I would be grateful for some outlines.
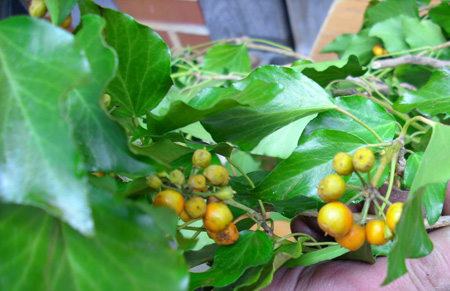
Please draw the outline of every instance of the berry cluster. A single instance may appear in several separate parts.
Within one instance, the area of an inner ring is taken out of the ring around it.
[[[336,201],[346,192],[346,184],[341,176],[349,175],[356,171],[362,173],[368,173],[373,167],[375,163],[375,154],[368,148],[361,148],[355,152],[353,157],[346,153],[342,152],[336,154],[333,160],[333,168],[337,174],[333,174],[329,175],[320,181],[318,187],[318,194],[321,199],[325,201],[332,201],[322,207],[319,212],[317,219],[320,227],[325,233],[333,237],[342,246],[352,251],[357,250],[363,245],[366,240],[371,244],[379,246],[383,245],[393,238],[396,225],[401,215],[403,203],[399,202],[391,205],[386,214],[382,213],[378,213],[377,217],[382,216],[386,219],[378,219],[370,220],[364,227],[364,221],[357,223],[354,222],[353,214],[346,204]],[[366,188],[362,189],[364,193],[370,193],[372,190],[370,184],[366,184]]]
[[[232,199],[234,194],[233,189],[227,185],[230,179],[228,171],[226,168],[220,165],[210,165],[211,159],[211,154],[204,149],[194,151],[192,159],[193,168],[194,172],[187,178],[187,185],[185,175],[181,170],[175,169],[168,174],[164,172],[147,177],[147,185],[153,189],[170,188],[160,191],[153,200],[153,205],[158,206],[164,206],[173,209],[184,222],[188,222],[193,220],[202,219],[208,235],[211,238],[219,245],[230,245],[236,242],[239,237],[239,233],[233,221],[233,216],[230,210],[223,200]]]

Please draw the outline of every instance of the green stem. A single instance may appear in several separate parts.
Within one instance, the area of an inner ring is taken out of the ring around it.
[[[349,184],[346,185],[346,190],[353,191],[363,191],[364,189],[363,187]]]
[[[275,242],[275,243],[279,243],[289,238],[296,236],[302,237],[306,237],[310,240],[316,243],[318,242],[312,237],[311,236],[304,233],[292,233],[287,235],[286,235],[277,239]]]
[[[386,142],[374,144],[368,144],[365,146],[369,147],[374,148],[382,147],[391,146],[393,144],[392,141],[390,142]]]
[[[358,220],[358,224],[363,224],[366,220],[368,212],[370,205],[372,199],[367,197],[364,203],[363,210],[362,208],[361,214]]]
[[[371,132],[381,143],[384,142],[383,140],[373,129],[358,118],[349,112],[344,109],[339,107],[335,107],[336,110],[350,117]]]
[[[365,187],[366,183],[366,182],[359,172],[356,170],[354,170],[355,174],[357,175],[361,182]]]
[[[374,86],[367,80],[363,77],[360,77],[361,81],[362,80],[375,92],[388,104],[392,106],[393,103],[383,94]]]
[[[436,122],[421,116],[416,116],[406,121],[402,129],[399,137],[402,138],[403,138],[406,136],[409,126],[413,126],[413,125],[416,121],[420,121],[432,127],[436,124]],[[420,131],[425,131],[427,130],[425,127]]]
[[[252,189],[256,188],[255,187],[254,183],[252,181],[247,175],[237,164],[233,162],[231,158],[228,157],[227,160],[230,164],[231,165],[237,169],[244,177],[248,182]]]
[[[338,243],[336,242],[318,242],[314,243],[304,243],[301,245],[306,246],[315,247],[315,246],[332,245],[338,245]]]
[[[348,205],[353,201],[361,197],[362,196],[364,195],[361,193],[359,193],[349,199],[345,204]]]
[[[189,226],[187,225],[189,225],[199,220],[200,219],[193,219],[189,221],[188,221],[185,223],[179,226],[178,227],[179,230],[183,229],[187,229],[185,228]]]
[[[259,213],[253,209],[246,206],[232,199],[229,199],[224,201],[227,204],[232,206],[243,210],[247,212],[247,215],[257,222],[258,225],[261,225],[265,232],[270,236],[272,236],[273,232],[273,230],[267,225],[265,217],[264,217]]]
[[[206,231],[206,228],[202,227],[195,227],[187,226],[183,228],[183,230],[187,230],[200,231],[200,232],[202,231]]]
[[[391,205],[393,204],[383,196],[380,194],[376,194],[376,198],[377,198],[381,200],[385,203],[390,206]]]
[[[374,201],[375,206],[378,211],[376,212],[378,212],[377,217],[378,217],[382,216],[385,221],[386,221],[386,217],[382,209],[381,208],[381,207],[376,199],[372,200]]]
[[[262,39],[254,38],[250,38],[249,41],[254,42],[264,43],[264,44],[272,46],[292,52],[293,50],[289,47],[279,44],[266,40]]]
[[[262,201],[259,199],[258,198],[258,202],[260,206],[261,212],[261,214],[265,219],[266,215],[266,211]]]
[[[385,154],[381,157],[379,166],[378,167],[371,181],[371,183],[373,187],[377,187],[379,181],[386,167],[391,161],[396,153],[398,153],[402,148],[404,144],[404,140],[402,136],[400,136],[400,137],[396,139],[392,146],[386,149],[386,150]]]
[[[200,231],[195,232],[195,233],[191,238],[191,240],[195,240],[199,235],[202,231],[198,230]]]
[[[394,154],[392,159],[391,161],[391,165],[389,181],[388,188],[386,193],[385,200],[383,200],[383,203],[381,207],[382,212],[386,206],[386,199],[388,202],[392,191],[395,176],[397,161],[399,153],[398,152]]]

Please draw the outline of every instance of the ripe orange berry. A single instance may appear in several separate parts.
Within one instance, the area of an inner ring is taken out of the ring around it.
[[[365,173],[370,172],[370,171],[373,167],[375,163],[375,156],[373,152],[369,148],[365,147],[366,148],[361,148],[356,151],[353,157],[353,163],[354,169],[360,172]]]
[[[223,166],[219,165],[209,165],[203,172],[203,174],[206,178],[209,184],[213,186],[218,186],[223,187],[227,185],[230,178],[229,177],[229,173],[227,169]]]
[[[203,220],[204,226],[211,232],[217,233],[225,230],[232,221],[233,220],[233,216],[230,210],[227,205],[216,202],[208,204],[205,215],[204,214]]]
[[[203,217],[206,212],[207,206],[206,201],[202,198],[197,196],[197,197],[190,198],[185,204],[185,211],[190,217],[195,219],[198,218]]]
[[[364,243],[366,238],[365,229],[361,226],[355,223],[353,223],[349,232],[345,235],[340,237],[336,237],[335,240],[343,247],[351,251],[355,251],[359,249]]]
[[[319,226],[324,232],[333,237],[337,237],[346,235],[350,230],[353,224],[353,215],[350,209],[343,203],[336,201],[335,202],[331,202],[322,207],[320,210],[317,218]]]
[[[181,213],[184,209],[184,199],[182,195],[178,192],[173,190],[168,189],[170,190],[165,190],[158,193],[155,198],[153,202],[153,205],[158,206],[165,206],[173,209],[179,216]]]
[[[373,245],[380,246],[385,244],[389,241],[385,237],[384,233],[384,229],[386,224],[384,220],[370,220],[366,225],[366,237],[368,242]]]
[[[400,218],[402,213],[403,203],[401,202],[396,202],[389,207],[387,212],[386,214],[386,218],[387,224],[389,228],[392,232],[395,232],[395,228]]]
[[[210,152],[205,149],[200,149],[195,151],[192,157],[192,161],[193,165],[199,168],[205,168],[210,164],[212,157]]]
[[[330,174],[320,181],[318,187],[318,194],[321,199],[325,201],[333,201],[338,199],[345,193],[346,189],[346,184],[342,177],[336,174]]]
[[[229,223],[228,227],[223,231],[218,233],[211,233],[211,238],[219,245],[229,245],[233,244],[238,240],[239,236],[239,232],[237,228],[234,223]]]
[[[384,54],[385,49],[380,45],[376,45],[372,48],[374,49],[372,50],[375,56],[380,56]]]
[[[351,156],[347,153],[343,152],[339,152],[334,156],[332,164],[334,169],[337,174],[345,176],[352,174],[353,170],[353,160]]]

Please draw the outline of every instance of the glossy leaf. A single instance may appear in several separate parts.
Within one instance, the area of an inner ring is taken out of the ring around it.
[[[114,115],[130,117],[136,117],[144,115],[146,111],[154,108],[162,99],[168,91],[172,84],[170,62],[171,56],[170,51],[167,45],[155,31],[148,27],[138,23],[129,15],[111,9],[103,8],[102,15],[107,22],[105,36],[109,45],[114,48],[117,53],[119,61],[118,70],[114,79],[110,82],[106,91],[112,98],[111,104],[120,106],[114,110]]]
[[[389,113],[380,105],[368,99],[361,96],[348,96],[335,98],[336,105],[351,113],[370,127],[385,141],[390,141],[394,136],[397,128],[394,117]],[[336,110],[329,111],[320,113],[305,129],[299,142],[300,144],[304,141],[314,132],[320,129],[333,129],[348,132],[360,138],[368,143],[379,143],[380,141],[367,129],[346,115]]]
[[[289,158],[281,162],[267,177],[262,183],[255,188],[253,192],[255,196],[260,199],[271,200],[286,200],[298,196],[306,196],[318,199],[317,192],[317,186],[320,180],[328,174],[334,173],[332,166],[332,160],[335,154],[341,151],[348,152],[352,152],[366,143],[356,136],[340,131],[323,129],[315,132],[303,143],[295,150]]]
[[[102,38],[102,33],[105,23],[102,17],[92,15],[87,15],[83,17],[82,27],[76,35],[76,43],[84,49],[91,66],[94,81],[87,85],[76,89],[71,92],[66,103],[68,115],[74,128],[74,134],[77,139],[79,147],[85,158],[86,166],[89,171],[98,171],[133,174],[141,173],[142,174],[154,172],[163,169],[155,161],[133,155],[129,149],[125,132],[121,127],[107,116],[100,106],[100,98],[107,84],[114,74],[116,69],[116,55],[112,49],[106,46]]]
[[[415,0],[408,0],[398,1],[393,0],[389,1],[376,2],[376,5],[367,8],[364,23],[367,26],[371,26],[376,23],[381,22],[387,19],[394,18],[399,16],[403,16],[411,18],[419,19],[418,7]]]
[[[39,209],[26,206],[0,204],[0,233],[3,238],[0,242],[0,289],[5,290],[113,290],[117,289],[136,290],[186,290],[188,283],[188,269],[181,254],[170,246],[163,233],[154,221],[171,219],[173,224],[176,215],[168,209],[158,215],[150,216],[128,203],[101,192],[95,192],[91,197],[96,230],[96,235],[92,238],[86,238],[62,222]],[[176,223],[170,226],[175,229]]]
[[[211,47],[206,53],[203,61],[203,65],[202,70],[207,72],[212,72],[220,74],[226,74],[235,72],[242,73],[250,73],[251,69],[251,62],[246,43],[244,43],[239,45],[225,44],[216,45]]]
[[[434,184],[429,185],[425,188],[423,196],[423,202],[429,225],[432,225],[438,220],[441,215],[444,204],[446,193],[446,188],[447,184],[445,181],[444,183]],[[411,188],[413,182],[417,171],[423,159],[423,153],[421,152],[409,156],[406,164],[404,176],[404,182],[406,187]]]
[[[355,55],[351,55],[346,59],[338,60],[303,64],[299,65],[294,65],[291,67],[300,72],[313,80],[323,87],[327,86],[331,81],[339,79],[344,79],[349,76],[357,77],[366,74],[367,69],[363,68],[359,62],[359,59]]]
[[[394,105],[394,108],[403,112],[409,112],[416,108],[424,113],[434,116],[440,113],[445,113],[450,114],[450,73],[446,70],[436,70],[432,75],[429,81],[423,87],[416,91],[410,91],[401,96]]]
[[[92,233],[93,225],[88,204],[86,182],[80,173],[80,158],[72,138],[69,126],[61,115],[59,102],[69,90],[89,81],[89,65],[82,51],[76,47],[73,36],[65,31],[52,25],[44,20],[25,17],[13,17],[0,22],[0,100],[3,110],[0,119],[0,196],[3,201],[35,205],[61,217],[75,228],[86,234]]]
[[[317,263],[322,261],[329,260],[336,258],[350,251],[344,248],[339,245],[333,245],[335,246],[330,246],[322,249],[316,250],[306,253],[302,255],[298,258],[287,261],[284,265],[286,267],[305,266],[309,266]]]
[[[231,108],[242,105],[247,106],[257,104],[264,104],[276,96],[281,89],[277,84],[259,81],[249,84],[247,87],[238,89],[234,87],[226,88],[209,88],[202,91],[187,103],[180,101],[175,101],[170,104],[170,110],[163,116],[158,116],[149,112],[147,115],[147,127],[150,134],[153,135],[163,134],[169,131],[186,126],[187,125],[202,120],[207,117],[217,114]]]
[[[52,21],[55,25],[60,25],[69,15],[77,2],[77,0],[45,0],[46,5],[50,14]]]
[[[247,78],[235,85],[236,88],[250,86],[256,82],[277,82],[283,89],[276,97],[263,105],[251,107],[242,107],[231,109],[206,119],[201,122],[208,132],[210,132],[215,141],[219,142],[226,141],[231,142],[237,145],[243,150],[250,151],[265,137],[272,133],[276,130],[300,118],[331,109],[335,107],[333,101],[327,93],[318,85],[300,73],[290,68],[271,66],[265,66],[257,69]]]
[[[402,20],[406,16],[400,16],[387,19],[377,23],[373,25],[370,29],[369,35],[380,38],[383,42],[385,48],[389,53],[393,53],[405,51],[410,49],[410,48],[404,37],[404,29]]]
[[[273,244],[268,236],[262,231],[244,231],[240,233],[240,239],[234,244],[230,246],[222,246],[217,250],[212,267],[204,273],[191,273],[190,291],[202,286],[209,286],[222,287],[234,282],[244,273],[246,269],[267,263],[272,257],[272,252]]]
[[[450,3],[446,2],[448,3],[442,3],[430,9],[428,14],[430,18],[433,22],[438,24],[445,30],[447,34],[450,34],[450,18],[447,16],[450,15]]]
[[[383,284],[387,284],[407,272],[405,261],[406,258],[415,258],[424,256],[428,254],[432,251],[433,246],[427,234],[422,217],[422,199],[426,185],[428,185],[447,182],[450,178],[450,164],[441,162],[450,160],[450,145],[447,140],[450,140],[450,126],[440,124],[436,123],[433,127],[432,137],[426,150],[411,187],[409,196],[403,207],[402,215],[396,227],[397,239],[389,255],[388,262],[388,274]],[[414,231],[414,240],[410,240],[410,234]]]
[[[436,46],[441,44],[445,42],[446,40],[442,33],[440,27],[436,24],[429,20],[420,20],[413,18],[406,18],[402,19],[404,31],[405,37],[404,35],[405,40],[411,48],[420,48],[428,46]],[[442,51],[446,51],[448,54],[448,48]]]
[[[299,214],[306,211],[310,210],[314,210],[318,209],[319,205],[317,200],[309,197],[303,196],[297,196],[286,200],[264,201],[264,203],[271,204],[275,208],[277,212],[288,218],[294,218]]]

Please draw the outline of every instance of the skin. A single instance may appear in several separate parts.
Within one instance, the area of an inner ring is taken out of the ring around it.
[[[409,272],[386,286],[381,286],[387,271],[387,257],[378,257],[376,263],[372,265],[361,262],[351,261],[324,261],[308,267],[282,268],[275,273],[272,283],[264,291],[286,290],[331,290],[335,291],[346,290],[363,290],[367,291],[374,290],[390,291],[405,290],[450,290],[450,250],[449,246],[450,238],[450,227],[446,227],[433,231],[429,234],[434,246],[432,253],[422,258],[416,259],[406,259],[406,265]],[[446,199],[443,212],[444,215],[450,215],[450,181],[446,191]],[[312,226],[310,230],[316,232]]]

